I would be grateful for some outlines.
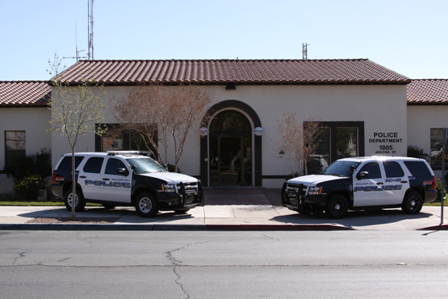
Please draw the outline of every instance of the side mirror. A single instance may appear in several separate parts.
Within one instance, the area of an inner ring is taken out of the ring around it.
[[[358,176],[356,176],[358,180],[365,179],[363,178],[368,178],[369,174],[368,171],[361,171],[361,172],[356,175]]]
[[[127,176],[129,173],[129,171],[125,168],[117,168],[116,173],[119,175]]]

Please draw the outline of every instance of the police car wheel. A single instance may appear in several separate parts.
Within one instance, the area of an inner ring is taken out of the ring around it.
[[[418,192],[412,191],[408,191],[410,192],[407,192],[404,198],[402,205],[402,210],[407,214],[416,214],[420,212],[422,208],[423,204],[423,200],[421,196]]]
[[[85,206],[86,203],[82,194],[80,190],[76,190],[75,195],[75,211],[80,211],[84,210]],[[72,190],[68,190],[64,195],[64,202],[67,210],[71,212],[72,206],[73,195]]]
[[[152,194],[147,192],[142,192],[144,193],[139,194],[135,202],[135,207],[138,214],[143,217],[155,217],[158,213],[158,205],[157,201]]]
[[[347,214],[348,210],[348,204],[347,200],[344,196],[340,195],[333,195],[329,200],[326,205],[325,213],[331,218],[335,219],[339,219],[344,217]]]

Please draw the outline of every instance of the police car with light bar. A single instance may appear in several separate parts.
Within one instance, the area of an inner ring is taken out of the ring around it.
[[[415,214],[420,212],[424,203],[432,202],[437,198],[436,183],[436,178],[433,171],[426,161],[422,159],[403,157],[387,157],[374,156],[370,157],[362,157],[346,158],[338,160],[328,167],[324,173],[319,175],[310,175],[298,177],[289,180],[282,186],[282,205],[300,213],[324,212],[331,218],[343,218],[349,210],[356,209],[381,208],[390,208],[401,207],[406,214]]]
[[[189,209],[203,204],[203,194],[201,182],[196,178],[183,174],[169,172],[162,166],[143,152],[137,151],[112,151],[105,153],[75,153],[76,183],[76,192],[72,192],[72,154],[64,154],[57,164],[52,176],[52,193],[59,198],[63,198],[67,209],[71,211],[73,200],[76,212],[84,209],[86,202],[93,202],[102,204],[106,208],[113,208],[117,206],[135,206],[137,213],[143,217],[155,217],[160,210],[172,210],[178,213],[186,213]]]

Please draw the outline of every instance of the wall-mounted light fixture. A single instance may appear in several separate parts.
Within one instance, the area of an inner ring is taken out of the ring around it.
[[[262,136],[263,134],[263,128],[259,127],[256,127],[254,130],[254,135],[257,136]]]
[[[234,83],[227,83],[225,90],[236,90],[236,87]]]
[[[200,127],[200,136],[202,137],[206,137],[208,135],[209,131],[206,127],[202,127],[201,129]]]

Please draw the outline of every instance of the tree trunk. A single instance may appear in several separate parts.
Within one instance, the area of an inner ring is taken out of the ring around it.
[[[72,196],[71,215],[71,219],[74,220],[75,220],[75,206],[76,188],[76,178],[75,159],[75,150],[76,149],[72,148]]]

